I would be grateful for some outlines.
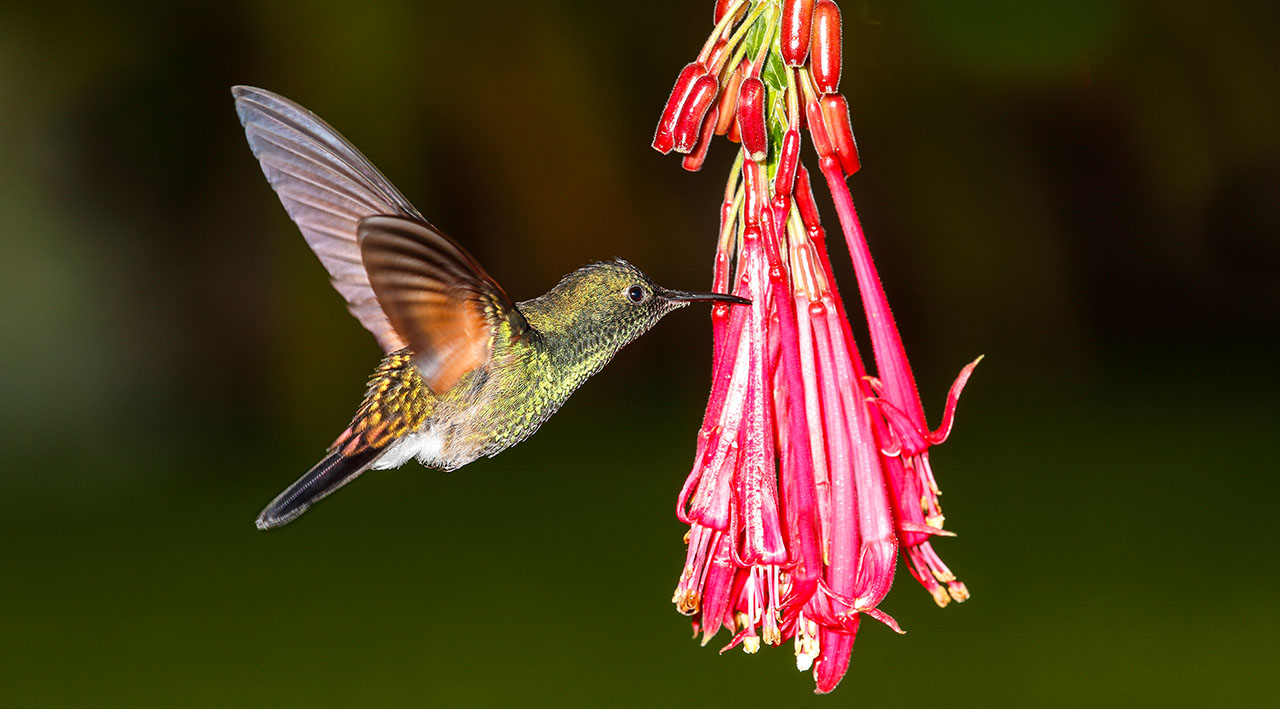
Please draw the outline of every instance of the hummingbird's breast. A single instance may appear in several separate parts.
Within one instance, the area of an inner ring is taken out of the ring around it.
[[[426,438],[441,445],[440,467],[452,469],[483,456],[492,456],[532,435],[594,371],[567,363],[540,338],[508,346],[504,351],[496,351],[489,365],[471,373],[443,398],[428,426],[430,432]]]
[[[440,397],[434,397],[423,383],[419,395],[430,398],[430,415],[390,445],[374,465],[378,469],[393,468],[415,458],[428,467],[453,470],[481,457],[494,455],[528,437],[559,408],[568,397],[594,370],[579,363],[566,363],[564,357],[546,345],[540,335],[494,349],[489,362],[467,374],[451,389]],[[415,366],[408,360],[406,366]]]

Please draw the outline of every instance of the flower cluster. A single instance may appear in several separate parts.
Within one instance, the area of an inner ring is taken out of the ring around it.
[[[911,572],[940,605],[967,599],[969,593],[934,552],[930,539],[946,533],[928,453],[949,434],[958,397],[977,361],[965,367],[950,390],[941,427],[929,430],[910,367],[844,180],[861,167],[845,97],[838,92],[841,69],[841,18],[834,0],[718,0],[712,32],[697,58],[681,71],[652,142],[657,151],[683,153],[685,169],[700,170],[715,134],[741,144],[726,186],[712,288],[752,299],[751,307],[713,307],[713,384],[699,435],[694,466],[679,496],[677,516],[689,526],[687,559],[673,599],[707,644],[723,627],[733,635],[725,650],[741,645],[747,652],[791,640],[800,670],[813,668],[818,692],[832,691],[844,675],[860,620],[864,614],[902,632],[879,606],[892,584],[899,549]],[[852,258],[872,343],[877,377],[868,376],[835,283],[808,172],[799,161],[803,130],[814,148]]]

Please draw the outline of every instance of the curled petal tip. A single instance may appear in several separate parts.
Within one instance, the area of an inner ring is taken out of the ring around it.
[[[958,536],[954,532],[926,524],[922,524],[915,522],[903,521],[898,526],[900,531],[907,532],[911,532],[936,536],[953,537]]]
[[[937,429],[930,433],[928,437],[930,444],[935,445],[943,443],[949,436],[954,423],[954,417],[959,398],[971,375],[976,367],[986,355],[981,355],[963,368],[952,385],[949,391],[942,421]]]
[[[905,635],[905,631],[901,628],[895,619],[880,609],[873,607],[859,609],[859,611],[884,624],[896,633],[901,635]]]

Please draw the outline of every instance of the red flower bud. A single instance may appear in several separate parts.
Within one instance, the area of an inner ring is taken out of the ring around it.
[[[735,0],[717,0],[714,11],[713,23],[718,25],[723,18],[730,6],[734,4]],[[746,2],[739,5],[735,14],[740,17],[747,10],[750,3]],[[729,24],[730,28],[739,17],[735,17]]]
[[[705,115],[717,96],[719,84],[715,77],[710,75],[702,75],[692,86],[675,122],[674,137],[674,151],[687,154],[694,148],[700,132]]]
[[[780,25],[781,53],[783,61],[789,66],[802,66],[806,61],[809,51],[811,32],[811,23],[814,4],[814,0],[785,0],[783,7],[783,12]]]
[[[661,153],[666,154],[670,152],[674,146],[674,133],[681,109],[685,102],[696,79],[705,74],[705,70],[695,61],[687,65],[682,71],[676,81],[671,94],[658,124],[652,146]]]
[[[729,129],[724,136],[733,143],[741,143],[741,136],[738,122],[736,119],[736,110],[734,113],[734,118],[731,122]]]
[[[712,46],[710,51],[707,56],[706,60],[702,62],[703,66],[710,70],[714,70],[727,49],[728,44],[726,39],[720,39]]]
[[[813,10],[811,48],[812,54],[812,74],[819,91],[824,94],[833,93],[838,89],[841,72],[841,21],[839,8],[833,0],[817,0]]]
[[[750,160],[759,161],[766,159],[768,148],[768,139],[765,122],[764,104],[765,88],[763,82],[753,75],[742,81],[739,91],[737,106],[737,118],[743,146]]]
[[[714,10],[713,24],[718,24],[723,17],[734,0],[717,0]]]
[[[820,228],[820,218],[812,190],[808,170],[802,165],[799,169],[796,179],[794,191],[795,201],[803,222],[807,229]]]
[[[713,137],[714,130],[718,122],[719,106],[713,106],[705,117],[700,137],[694,151],[685,157],[682,162],[682,166],[686,171],[696,172],[700,170],[708,152],[709,145]]]
[[[719,108],[719,119],[714,132],[718,135],[725,135],[735,119],[739,88],[746,75],[746,63],[745,58],[729,77],[722,92]]]
[[[821,104],[817,99],[806,104],[805,110],[809,131],[814,143],[815,150],[821,159],[833,156],[834,152],[828,133],[826,123],[822,111]]]
[[[781,193],[776,193],[771,203],[774,222],[774,233],[782,233],[785,228],[786,216],[790,211],[791,203],[791,199],[789,195]]]
[[[775,177],[774,191],[776,195],[783,196],[791,194],[799,162],[800,136],[799,131],[795,128],[790,128],[784,136]]]
[[[860,160],[852,130],[849,109],[845,97],[840,94],[830,94],[821,99],[822,111],[827,127],[828,134],[837,157],[846,176],[853,174],[860,169]]]

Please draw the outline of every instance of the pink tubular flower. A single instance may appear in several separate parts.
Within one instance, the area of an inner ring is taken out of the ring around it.
[[[712,388],[698,436],[694,463],[678,498],[677,517],[689,526],[686,561],[673,598],[705,645],[724,628],[732,635],[722,651],[741,645],[747,652],[793,640],[798,669],[813,670],[818,693],[832,691],[846,673],[854,640],[864,614],[901,633],[896,621],[878,607],[891,588],[900,547],[910,570],[942,606],[969,594],[931,548],[930,536],[946,535],[927,450],[948,437],[958,397],[977,360],[966,367],[951,389],[941,427],[928,430],[910,367],[843,179],[860,168],[846,99],[835,91],[840,72],[839,13],[832,1],[720,0],[715,7],[716,26],[699,56],[680,76],[655,135],[655,149],[687,152],[685,168],[700,168],[713,135],[739,136],[742,144],[726,185],[713,273],[713,289],[750,298],[750,308],[713,307]],[[853,259],[879,378],[868,376],[837,288],[808,174],[799,159],[806,127]],[[812,4],[812,44],[802,43]]]

